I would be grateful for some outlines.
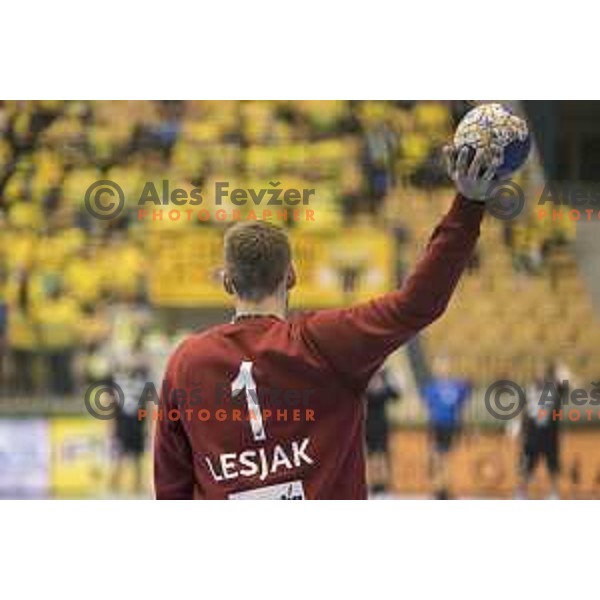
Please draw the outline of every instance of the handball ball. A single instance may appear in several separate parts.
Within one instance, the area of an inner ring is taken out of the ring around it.
[[[472,109],[463,117],[456,130],[454,138],[454,147],[459,152],[464,146],[470,149],[470,161],[476,150],[482,149],[487,153],[486,164],[497,163],[496,178],[504,178],[509,176],[523,165],[530,151],[531,139],[526,122],[501,104],[494,103],[480,105]]]

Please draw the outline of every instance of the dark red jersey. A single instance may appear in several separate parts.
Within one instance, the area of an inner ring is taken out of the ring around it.
[[[158,499],[242,499],[249,498],[308,499],[362,499],[366,498],[364,443],[365,408],[363,398],[368,381],[389,354],[442,314],[478,239],[483,206],[458,196],[448,213],[434,231],[423,257],[401,289],[349,308],[317,311],[286,320],[273,316],[246,317],[190,336],[174,351],[167,368],[157,422],[154,452],[155,488]]]

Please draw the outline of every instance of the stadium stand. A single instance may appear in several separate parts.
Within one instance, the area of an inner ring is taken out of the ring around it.
[[[158,227],[206,227],[212,223],[137,221],[134,214],[145,182],[167,180],[207,188],[213,181],[233,181],[248,185],[286,176],[286,187],[319,187],[319,218],[312,230],[338,231],[343,219],[355,213],[364,190],[361,164],[362,131],[351,102],[76,102],[4,102],[0,108],[0,208],[4,225],[1,235],[2,265],[2,297],[7,308],[6,341],[10,360],[3,366],[4,380],[12,381],[12,387],[3,386],[4,391],[42,389],[52,370],[50,357],[58,357],[59,365],[98,342],[83,316],[100,321],[107,306],[117,303],[147,303],[149,261],[147,255],[148,231]],[[84,208],[84,195],[90,184],[99,179],[115,180],[125,192],[126,208],[118,219],[103,221],[92,218]],[[303,222],[289,224],[302,229]],[[106,326],[98,329],[105,336]]]
[[[319,195],[319,219],[309,227],[334,233],[358,215],[369,223],[383,224],[401,233],[399,263],[409,267],[450,198],[439,159],[439,147],[448,138],[461,107],[441,102],[349,102],[309,101],[285,102],[66,102],[5,102],[2,106],[2,138],[0,144],[0,195],[4,226],[2,230],[2,297],[8,308],[7,341],[15,383],[15,363],[35,375],[37,357],[57,354],[71,355],[78,348],[89,348],[96,342],[83,317],[100,320],[108,302],[147,302],[147,232],[157,223],[136,221],[134,212],[143,182],[166,180],[205,184],[221,179],[251,182],[286,175],[299,187],[318,184],[326,192]],[[447,314],[423,336],[426,353],[449,352],[461,358],[455,364],[460,373],[482,385],[508,371],[521,378],[530,375],[534,358],[550,358],[568,347],[574,371],[591,378],[598,357],[594,341],[598,333],[587,294],[578,275],[571,247],[573,223],[535,220],[526,215],[510,226],[495,221],[487,224],[470,274],[463,282]],[[89,183],[102,178],[116,180],[125,191],[128,208],[117,221],[95,221],[83,208],[83,198]],[[172,227],[202,227],[206,224],[178,223]],[[302,222],[289,224],[300,229],[309,225]]]

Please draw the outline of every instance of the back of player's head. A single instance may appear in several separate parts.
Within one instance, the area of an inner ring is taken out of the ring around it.
[[[225,262],[225,284],[228,291],[236,294],[243,300],[258,302],[275,293],[285,279],[289,276],[291,260],[291,250],[286,231],[267,222],[257,221],[237,223],[226,230],[224,242]]]

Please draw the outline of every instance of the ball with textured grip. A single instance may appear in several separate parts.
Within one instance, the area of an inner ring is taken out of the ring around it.
[[[455,132],[454,141],[455,150],[459,151],[466,146],[469,150],[469,161],[477,150],[482,149],[486,154],[485,165],[496,164],[496,178],[505,178],[509,176],[521,167],[527,158],[531,147],[531,139],[526,121],[513,113],[503,105],[495,103],[479,105],[468,112],[460,122]]]

